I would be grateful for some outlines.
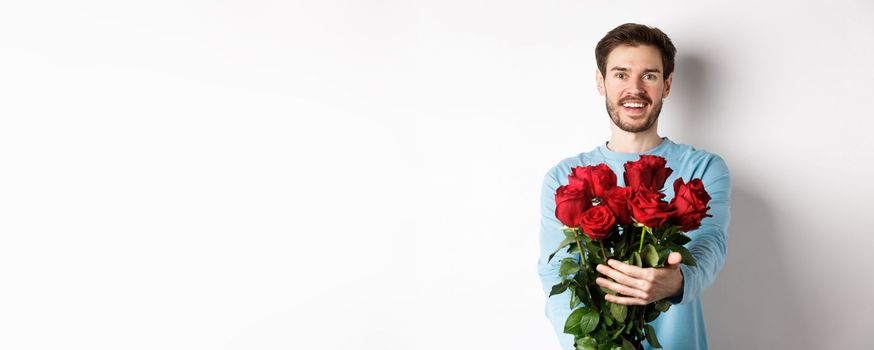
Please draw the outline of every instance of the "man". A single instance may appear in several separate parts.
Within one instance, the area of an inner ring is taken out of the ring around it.
[[[557,187],[568,183],[567,177],[573,167],[606,163],[617,175],[619,185],[624,187],[624,163],[638,160],[642,153],[663,156],[673,172],[666,182],[665,199],[669,201],[674,195],[671,185],[678,176],[687,181],[700,177],[711,197],[709,213],[713,216],[703,220],[700,228],[686,233],[693,239],[686,245],[697,261],[697,266],[681,265],[679,253],[671,253],[665,268],[641,268],[614,260],[596,268],[600,275],[596,284],[618,292],[618,296],[606,295],[607,301],[627,305],[643,305],[666,298],[675,305],[653,322],[660,344],[666,349],[707,349],[707,339],[700,297],[702,291],[711,285],[723,264],[726,251],[727,226],[729,222],[730,178],[726,164],[718,155],[683,144],[675,143],[666,137],[660,137],[657,130],[662,103],[670,92],[676,50],[670,39],[659,29],[629,22],[613,29],[596,45],[596,82],[599,93],[604,97],[612,129],[610,140],[597,148],[563,160],[547,172],[542,186],[539,273],[546,298],[546,315],[550,319],[564,349],[573,349],[573,336],[563,333],[564,324],[571,311],[569,307],[570,292],[548,297],[551,287],[560,282],[559,267],[561,259],[569,256],[579,260],[579,253],[569,254],[563,249],[548,263],[548,257],[564,238],[560,223],[555,216],[555,195]]]

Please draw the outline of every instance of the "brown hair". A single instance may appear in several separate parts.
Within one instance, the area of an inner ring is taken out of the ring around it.
[[[634,23],[625,23],[608,32],[598,43],[595,49],[596,63],[603,76],[606,76],[606,65],[607,57],[614,48],[620,45],[638,46],[641,45],[649,45],[657,48],[661,53],[664,69],[663,78],[667,79],[674,70],[674,58],[676,53],[676,49],[669,37],[663,32],[657,28]]]

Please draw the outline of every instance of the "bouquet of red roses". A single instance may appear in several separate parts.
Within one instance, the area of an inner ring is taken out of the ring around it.
[[[641,349],[644,338],[654,347],[661,348],[651,323],[672,304],[666,299],[642,306],[627,306],[606,301],[604,295],[617,293],[594,283],[597,273],[594,267],[612,258],[639,267],[664,267],[670,252],[680,252],[684,264],[695,266],[695,259],[683,245],[692,240],[684,233],[698,228],[707,214],[709,197],[700,179],[693,179],[686,183],[679,177],[673,184],[675,196],[669,203],[664,200],[663,186],[673,170],[666,167],[666,160],[660,156],[642,155],[638,161],[628,162],[624,165],[625,187],[618,187],[616,174],[605,164],[573,168],[567,185],[560,186],[556,193],[556,218],[565,225],[563,231],[566,237],[549,257],[550,261],[559,250],[566,248],[568,253],[579,253],[579,261],[573,257],[562,258],[559,271],[562,281],[551,288],[550,296],[570,290],[571,295],[570,308],[574,309],[565,323],[564,332],[574,335],[577,349]]]

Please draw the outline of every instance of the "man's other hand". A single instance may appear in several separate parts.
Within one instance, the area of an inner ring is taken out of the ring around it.
[[[669,254],[665,267],[659,268],[643,268],[627,264],[614,259],[608,260],[607,265],[599,264],[595,269],[608,278],[598,277],[595,282],[601,286],[617,292],[617,295],[605,295],[605,300],[613,303],[627,305],[645,305],[666,298],[672,297],[680,293],[683,287],[683,276],[679,268],[683,257],[675,251]]]

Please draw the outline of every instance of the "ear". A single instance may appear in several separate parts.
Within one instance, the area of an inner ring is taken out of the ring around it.
[[[665,81],[665,85],[664,89],[663,98],[667,98],[670,92],[671,87],[672,83],[673,72],[672,72]]]
[[[604,78],[601,72],[597,67],[596,70],[595,75],[596,85],[598,90],[600,94],[600,95],[605,96],[606,92],[606,90],[604,84]]]

